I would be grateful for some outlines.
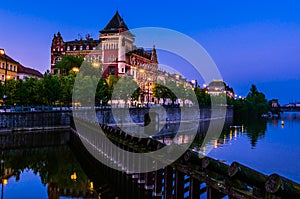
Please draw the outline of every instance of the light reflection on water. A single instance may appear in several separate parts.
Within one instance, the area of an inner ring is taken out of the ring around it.
[[[299,142],[300,138],[300,113],[284,113],[281,119],[275,119],[255,121],[250,121],[243,123],[237,122],[230,125],[235,127],[225,127],[220,137],[210,142],[213,149],[208,155],[229,164],[234,161],[236,161],[266,174],[277,173],[295,181],[300,182],[300,146]],[[55,150],[51,153],[47,152],[41,153],[36,152],[32,155],[22,156],[15,158],[21,164],[26,167],[19,167],[11,162],[11,166],[15,166],[15,169],[20,168],[28,168],[22,170],[19,181],[17,181],[15,176],[8,179],[8,184],[4,186],[4,199],[23,198],[40,198],[38,199],[48,198],[47,187],[47,183],[50,179],[50,175],[59,182],[64,183],[64,187],[72,187],[72,182],[69,177],[76,169],[78,177],[81,175],[86,190],[87,188],[88,177],[84,173],[70,151],[66,146],[60,150]],[[187,143],[191,138],[188,135],[177,138],[179,143]],[[42,178],[39,172],[34,172],[32,168],[38,168],[36,167],[44,165],[46,168],[39,167],[43,171]],[[196,142],[192,147],[193,149],[200,150]],[[200,133],[198,140],[204,140]],[[33,161],[39,162],[34,166],[32,166]],[[35,155],[38,155],[42,158],[33,158]],[[43,157],[46,161],[40,162]],[[166,138],[163,140],[167,141],[170,140]],[[62,170],[63,166],[67,166]],[[284,120],[284,125],[281,124]],[[49,180],[44,182],[42,180]],[[62,174],[66,174],[64,177]]]
[[[244,133],[241,129],[226,129],[223,140],[223,143],[214,148],[208,155],[214,158],[222,160],[229,164],[234,161],[236,161],[267,174],[277,173],[295,181],[300,182],[300,146],[299,142],[300,138],[300,113],[284,113],[280,119],[270,119],[265,122],[251,124],[250,122],[247,127],[246,125]],[[281,124],[283,120],[284,125]]]

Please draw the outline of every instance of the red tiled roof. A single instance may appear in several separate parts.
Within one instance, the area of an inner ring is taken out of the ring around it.
[[[18,70],[18,73],[22,73],[27,75],[34,76],[41,78],[44,76],[38,71],[34,69],[23,66],[20,64],[18,66],[17,72]]]

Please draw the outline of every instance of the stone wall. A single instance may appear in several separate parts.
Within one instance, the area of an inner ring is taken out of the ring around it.
[[[125,124],[129,124],[133,122],[136,123],[144,124],[145,120],[145,115],[151,113],[155,113],[159,116],[158,120],[171,121],[182,121],[195,119],[195,115],[199,115],[201,117],[197,119],[204,121],[208,120],[212,117],[212,119],[216,119],[220,117],[224,117],[224,107],[219,108],[214,108],[214,115],[211,115],[212,109],[210,108],[200,108],[200,114],[199,109],[193,108],[150,108],[152,109],[144,108],[132,108],[134,109],[121,108],[113,109],[113,111],[110,109],[98,109],[96,112],[96,116],[99,122],[99,123],[112,125],[116,123],[116,121]],[[233,118],[233,107],[229,106],[226,109],[226,118]]]
[[[70,124],[70,119],[69,114],[72,112],[68,111],[42,111],[40,112],[15,112],[1,113],[0,116],[0,131],[24,130],[32,130],[46,128],[52,128],[69,126]]]

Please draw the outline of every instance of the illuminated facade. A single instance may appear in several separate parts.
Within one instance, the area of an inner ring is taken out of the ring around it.
[[[158,70],[158,61],[155,46],[149,50],[144,50],[143,48],[139,48],[134,45],[135,37],[129,30],[123,19],[117,11],[107,25],[100,31],[99,38],[95,40],[88,35],[83,39],[68,41],[64,41],[60,32],[59,32],[53,36],[51,48],[51,73],[55,74],[60,73],[60,69],[56,68],[56,64],[61,60],[64,55],[82,56],[87,61],[94,63],[102,67],[103,77],[107,77],[110,75],[114,75],[118,77],[125,76],[129,76],[133,78],[146,93],[147,90],[148,94],[141,101],[155,102],[152,96],[152,91],[151,87],[154,81],[156,81]]]

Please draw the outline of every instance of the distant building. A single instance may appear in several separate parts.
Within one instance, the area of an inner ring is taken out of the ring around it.
[[[43,75],[37,70],[31,68],[25,67],[20,64],[18,66],[17,78],[20,79],[35,77],[39,79],[43,77]]]
[[[232,88],[227,85],[224,81],[220,80],[215,80],[210,83],[209,83],[207,87],[206,87],[208,94],[213,95],[218,95],[222,94],[222,93],[227,95],[229,97],[233,98],[234,96],[234,92]]]
[[[19,79],[23,79],[26,77],[33,77],[42,78],[43,76],[40,72],[34,69],[29,68],[24,66],[17,61],[12,58],[8,55],[1,55],[0,53],[0,74],[1,82],[4,82],[5,80],[6,62],[7,60],[7,74],[6,78],[7,80],[11,79],[15,79],[15,80]]]
[[[152,90],[147,88],[150,84],[150,87],[157,78],[158,70],[158,61],[155,46],[149,50],[144,50],[143,48],[139,48],[134,45],[135,37],[129,30],[123,19],[117,11],[109,22],[100,32],[98,39],[94,39],[87,35],[85,39],[74,40],[70,41],[64,41],[60,32],[59,32],[53,36],[51,48],[51,73],[56,74],[61,72],[56,66],[56,65],[63,57],[65,55],[83,56],[86,61],[95,63],[101,67],[104,78],[108,77],[110,75],[114,75],[118,77],[126,75],[132,77],[138,83],[140,87],[150,92],[150,97],[149,101],[153,100],[152,94]]]
[[[17,70],[19,63],[6,54],[7,55],[4,55],[0,54],[0,74],[1,82],[4,82],[5,80],[6,63],[7,61],[7,74],[6,79],[17,79]]]

